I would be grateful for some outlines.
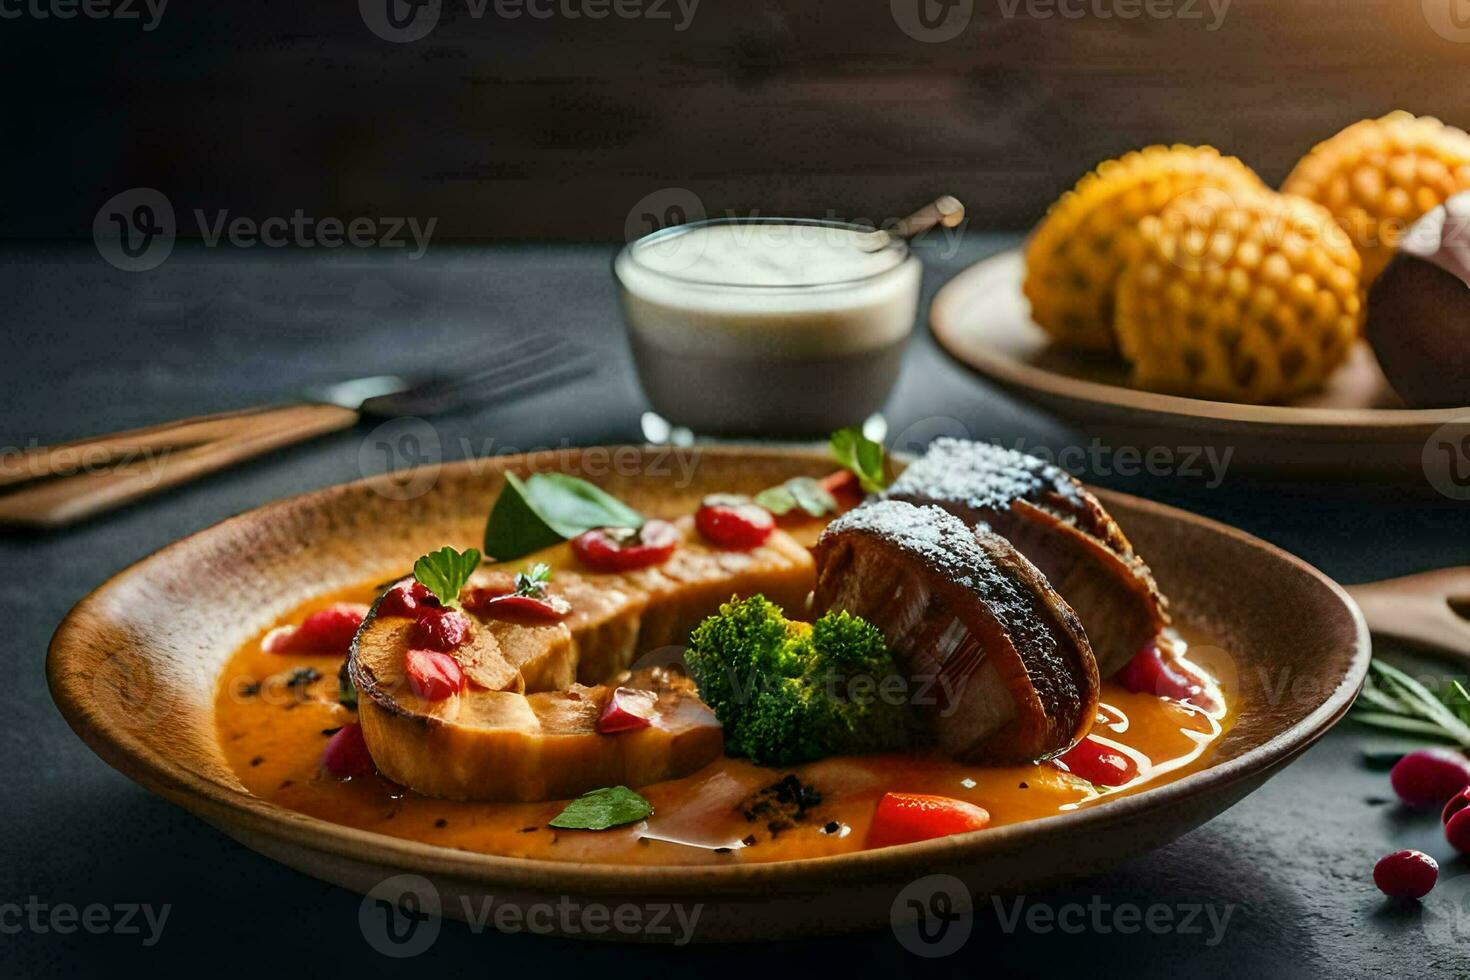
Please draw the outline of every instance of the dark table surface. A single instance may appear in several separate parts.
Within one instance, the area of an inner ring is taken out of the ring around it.
[[[0,251],[0,292],[8,305],[0,373],[4,446],[21,447],[285,398],[309,385],[361,374],[422,368],[529,331],[558,331],[604,353],[601,370],[570,388],[436,421],[444,459],[536,447],[638,440],[643,401],[626,354],[609,271],[610,246],[435,247],[416,262],[399,255],[183,248],[150,273],[120,273],[86,246]],[[43,661],[50,634],[70,606],[120,568],[185,534],[271,500],[359,477],[367,426],[302,446],[65,532],[0,536],[0,606],[16,674],[0,687],[0,728],[9,769],[0,834],[0,964],[7,975],[88,975],[136,964],[162,970],[339,972],[392,967],[367,945],[357,923],[360,897],[279,866],[143,790],[96,758],[70,731],[47,694]],[[1069,927],[1011,926],[1012,905],[978,904],[969,943],[949,958],[926,960],[908,954],[890,932],[753,948],[638,948],[483,932],[447,921],[431,949],[406,966],[481,975],[530,966],[559,972],[590,968],[629,977],[678,967],[712,971],[872,969],[1001,976],[1054,974],[1289,977],[1361,975],[1452,976],[1470,971],[1470,863],[1445,860],[1440,887],[1420,906],[1389,906],[1374,888],[1369,873],[1378,856],[1404,846],[1449,858],[1435,819],[1393,805],[1385,774],[1360,762],[1361,732],[1345,724],[1247,800],[1195,832],[1114,872],[1023,900],[1055,911]],[[1183,476],[1098,477],[1095,481],[1192,509],[1244,528],[1307,559],[1344,583],[1386,577],[1470,560],[1470,513],[1446,498],[1352,484],[1281,484],[1230,472],[1217,487]],[[893,432],[957,432],[1031,449],[1090,444],[958,369],[920,331],[887,409]],[[168,910],[157,940],[122,929],[64,932],[54,909],[99,904],[117,925],[128,904]],[[971,233],[957,255],[928,254],[927,294],[964,265],[1013,241]],[[1164,906],[1178,929],[1123,932],[1118,909]]]

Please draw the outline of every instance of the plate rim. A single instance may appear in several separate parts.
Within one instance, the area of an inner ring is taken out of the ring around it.
[[[975,279],[996,274],[996,268],[1013,263],[1024,263],[1024,247],[1017,246],[994,253],[964,268],[942,285],[929,306],[930,329],[940,349],[955,362],[986,378],[1010,387],[1080,404],[1133,411],[1175,423],[1205,419],[1263,430],[1305,429],[1334,432],[1365,428],[1383,431],[1435,427],[1470,417],[1470,407],[1414,409],[1374,408],[1341,409],[1279,405],[1243,404],[1146,391],[1072,377],[1027,364],[983,344],[978,350],[961,342],[963,317],[957,310]]]
[[[369,477],[274,500],[195,531],[125,566],[86,595],[62,619],[47,649],[46,676],[52,699],[72,730],[104,761],[140,785],[234,836],[232,825],[291,847],[302,847],[339,858],[541,893],[625,894],[634,889],[661,895],[753,896],[768,893],[769,886],[819,890],[834,883],[910,878],[918,867],[949,868],[977,862],[1019,837],[1063,837],[1168,806],[1275,770],[1315,743],[1348,712],[1366,677],[1371,649],[1368,628],[1360,610],[1340,584],[1306,561],[1245,531],[1182,509],[1124,493],[1091,487],[1102,499],[1206,528],[1267,552],[1316,581],[1338,599],[1354,627],[1351,659],[1330,693],[1316,709],[1264,743],[1231,760],[1110,803],[1000,827],[895,847],[802,859],[724,866],[595,864],[483,854],[361,830],[294,811],[217,782],[170,761],[158,751],[137,751],[129,742],[146,747],[146,733],[126,732],[96,722],[87,704],[95,689],[68,667],[86,652],[85,623],[97,617],[106,593],[150,563],[159,562],[203,536],[292,507],[323,506],[384,479]],[[696,451],[719,456],[760,455],[806,461],[826,458],[824,451],[795,447],[700,444]],[[500,472],[526,460],[530,453],[494,458],[495,469],[474,458],[439,465],[440,474],[473,469],[469,476]],[[655,448],[645,444],[608,444],[575,449]]]

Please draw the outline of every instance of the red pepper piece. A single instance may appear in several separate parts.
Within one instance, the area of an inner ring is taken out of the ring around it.
[[[322,762],[329,773],[335,778],[344,779],[367,775],[374,771],[374,765],[359,724],[354,722],[345,725],[330,737],[323,751]]]
[[[1205,711],[1214,712],[1219,706],[1204,680],[1194,674],[1178,659],[1167,656],[1157,643],[1149,643],[1116,673],[1114,679],[1126,689],[1135,693],[1147,693],[1183,702],[1189,702]]]
[[[582,564],[595,571],[610,573],[624,572],[661,564],[672,555],[678,543],[678,531],[670,522],[652,519],[645,522],[641,529],[615,528],[601,528],[587,531],[571,540],[572,552]]]
[[[571,605],[564,597],[553,595],[531,596],[509,592],[481,588],[470,591],[463,600],[466,608],[480,616],[514,621],[547,622],[558,622],[571,612]]]
[[[441,701],[461,691],[464,685],[464,676],[460,665],[450,654],[435,650],[410,648],[405,655],[405,669],[410,687],[417,696],[426,701]]]
[[[613,734],[647,728],[651,725],[650,717],[654,709],[655,695],[651,692],[618,687],[612,693],[604,707],[596,726],[598,732],[602,734]]]
[[[381,617],[393,617],[416,618],[425,608],[439,608],[441,604],[436,596],[422,584],[415,580],[409,579],[398,583],[386,592],[378,604],[376,616]]]
[[[1104,786],[1119,786],[1134,780],[1139,774],[1138,763],[1122,752],[1091,736],[1087,736],[1065,753],[1052,761],[1058,767],[1094,784]]]
[[[942,796],[889,792],[880,799],[869,829],[866,843],[868,847],[884,847],[930,839],[982,829],[990,823],[990,814],[983,808],[971,803]]]
[[[704,538],[718,547],[733,550],[749,550],[759,546],[767,540],[775,528],[775,519],[768,510],[743,497],[713,496],[706,499],[695,515],[695,527]]]
[[[409,633],[409,642],[415,647],[447,653],[453,651],[468,641],[471,628],[469,620],[462,614],[454,610],[440,609],[429,609],[422,612]]]
[[[274,631],[266,637],[263,646],[268,652],[347,656],[351,643],[367,612],[366,607],[352,604],[337,604],[308,615],[299,626]]]

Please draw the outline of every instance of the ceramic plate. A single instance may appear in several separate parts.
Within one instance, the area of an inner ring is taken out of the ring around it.
[[[1443,467],[1431,439],[1440,428],[1455,422],[1470,426],[1470,408],[1406,410],[1388,385],[1366,344],[1360,344],[1323,391],[1280,406],[1245,405],[1154,393],[1128,386],[1125,366],[1114,357],[1085,355],[1056,348],[1032,318],[1021,290],[1025,260],[1018,249],[993,256],[963,271],[937,293],[930,311],[931,328],[939,344],[958,361],[1017,396],[1040,405],[1085,432],[1121,446],[1211,446],[1232,451],[1231,465],[1292,475],[1329,475],[1410,481],[1425,486],[1426,468]]]
[[[1229,527],[1139,499],[1102,492],[1100,496],[1150,562],[1180,621],[1205,627],[1235,654],[1224,682],[1242,707],[1204,770],[1138,794],[1054,817],[900,847],[790,862],[734,866],[618,867],[487,856],[350,829],[274,806],[248,793],[226,764],[216,743],[213,704],[216,677],[235,648],[308,595],[381,576],[391,578],[432,547],[475,543],[505,470],[559,469],[584,475],[652,513],[687,513],[707,491],[752,492],[795,475],[822,475],[831,463],[816,451],[730,447],[682,450],[626,447],[562,451],[550,456],[466,461],[403,483],[382,478],[335,487],[265,506],[179,541],[113,577],[71,611],[53,638],[47,668],[54,699],[73,728],[102,758],[152,791],[186,808],[264,856],[362,893],[393,875],[412,873],[431,881],[447,915],[487,894],[502,902],[700,903],[697,940],[755,940],[886,925],[900,889],[921,876],[942,872],[962,878],[975,895],[1025,889],[1112,866],[1171,840],[1232,805],[1322,735],[1347,711],[1363,680],[1369,655],[1368,635],[1357,609],[1337,585],[1298,559]]]

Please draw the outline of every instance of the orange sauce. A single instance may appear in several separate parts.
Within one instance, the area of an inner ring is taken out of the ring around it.
[[[244,786],[258,798],[332,822],[403,838],[478,852],[520,857],[628,864],[691,864],[771,861],[861,850],[877,799],[886,791],[929,793],[967,800],[987,809],[995,827],[1092,806],[1176,779],[1206,765],[1210,749],[1234,719],[1235,704],[1209,715],[1196,707],[1102,683],[1100,712],[1092,732],[1140,763],[1139,777],[1119,788],[1098,788],[1048,763],[1006,767],[961,765],[935,752],[828,759],[788,769],[765,769],[740,759],[722,758],[686,778],[638,788],[655,809],[647,822],[599,832],[557,830],[546,826],[565,803],[504,804],[448,801],[422,796],[375,775],[342,781],[324,773],[319,758],[330,734],[356,716],[337,701],[339,657],[267,652],[261,647],[268,628],[237,651],[224,668],[215,697],[216,726],[223,753]],[[752,795],[782,779],[789,772],[821,794],[821,800],[794,822],[741,812]],[[272,627],[299,623],[307,614],[336,602],[370,603],[377,593],[371,584],[310,599]],[[1185,630],[1180,642],[1209,643],[1209,638]]]

